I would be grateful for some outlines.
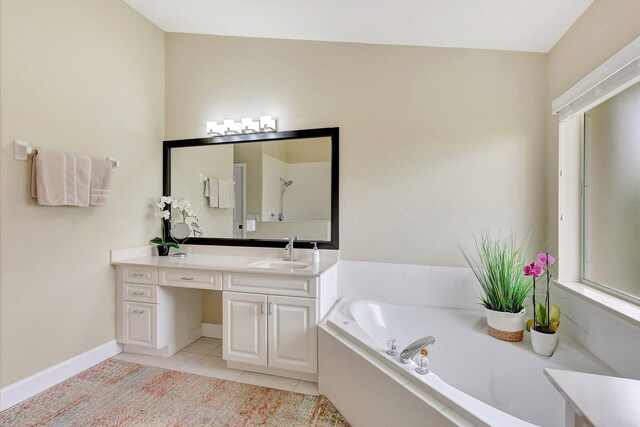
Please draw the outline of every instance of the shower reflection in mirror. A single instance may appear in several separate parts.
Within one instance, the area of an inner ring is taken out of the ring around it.
[[[293,184],[293,180],[288,180],[288,181],[282,178],[280,178],[281,185],[280,186],[280,211],[278,217],[278,221],[284,221],[284,194],[286,190],[289,186]]]

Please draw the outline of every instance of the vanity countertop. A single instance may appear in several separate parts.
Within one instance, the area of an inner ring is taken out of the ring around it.
[[[632,426],[637,425],[640,415],[640,381],[632,379],[614,377],[553,369],[546,368],[543,372],[577,414],[583,415],[591,426]]]
[[[111,265],[118,265],[141,266],[164,268],[198,270],[213,270],[227,272],[240,272],[279,275],[298,276],[319,276],[338,264],[336,261],[326,261],[314,264],[309,260],[300,260],[310,264],[306,267],[293,269],[273,268],[255,267],[250,264],[267,261],[270,262],[281,262],[282,258],[269,258],[259,257],[214,255],[191,253],[186,258],[181,258],[170,256],[149,256],[127,259],[112,260]]]

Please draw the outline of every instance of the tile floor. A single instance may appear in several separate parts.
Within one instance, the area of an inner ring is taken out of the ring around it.
[[[222,340],[202,337],[170,357],[149,356],[130,353],[121,353],[113,358],[116,359],[200,375],[255,385],[267,387],[311,395],[318,395],[317,383],[294,379],[227,368],[226,363],[222,358]]]

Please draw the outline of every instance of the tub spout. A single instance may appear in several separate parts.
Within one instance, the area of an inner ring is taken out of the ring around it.
[[[402,363],[408,364],[412,362],[413,359],[419,351],[428,346],[435,343],[435,337],[431,336],[427,336],[419,339],[415,341],[403,350],[400,356]]]

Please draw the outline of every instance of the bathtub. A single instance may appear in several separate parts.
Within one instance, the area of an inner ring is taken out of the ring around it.
[[[561,334],[556,352],[549,358],[537,355],[532,351],[529,335],[520,343],[512,343],[496,340],[487,334],[484,312],[477,310],[392,305],[372,300],[342,300],[331,310],[321,328],[319,385],[321,393],[329,381],[322,380],[333,375],[339,367],[335,367],[341,350],[337,347],[323,348],[323,340],[335,338],[336,342],[361,356],[356,358],[388,372],[384,379],[393,378],[402,386],[383,398],[375,394],[365,397],[369,389],[378,389],[383,396],[393,386],[369,384],[358,391],[354,389],[348,402],[334,402],[341,411],[358,404],[353,398],[353,394],[363,396],[362,409],[354,412],[352,418],[361,416],[360,412],[366,412],[371,419],[366,421],[347,419],[354,424],[369,424],[388,425],[396,418],[389,418],[385,423],[384,405],[388,399],[394,399],[403,390],[414,391],[415,402],[421,398],[432,412],[415,418],[421,425],[447,425],[426,420],[432,413],[453,425],[528,426],[564,426],[565,401],[543,374],[544,367],[616,376],[617,374],[568,336]],[[430,374],[420,375],[414,371],[415,365],[401,364],[398,358],[386,355],[388,339],[397,339],[401,350],[416,339],[431,335],[437,340],[430,348]],[[329,399],[342,400],[340,389],[358,383],[357,367],[353,366],[338,374],[335,383],[343,382],[326,393]],[[415,410],[408,407],[390,417],[405,417]],[[393,412],[398,404],[389,407]],[[404,397],[397,402],[406,402]]]

